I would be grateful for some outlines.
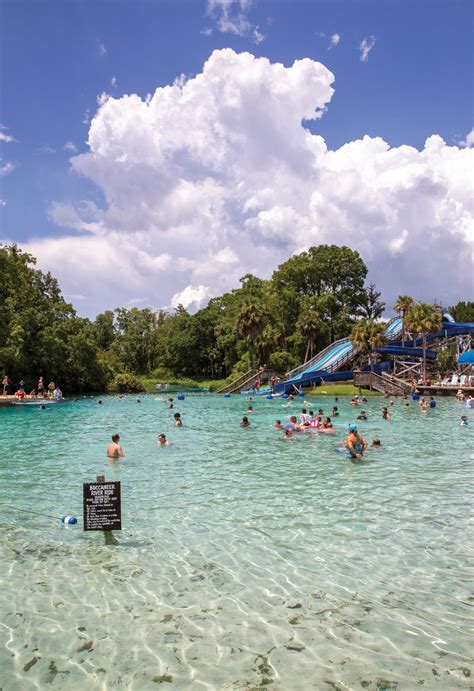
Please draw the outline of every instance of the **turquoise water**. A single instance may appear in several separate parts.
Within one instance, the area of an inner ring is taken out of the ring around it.
[[[273,423],[301,410],[301,401],[255,400],[250,430],[238,427],[246,400],[195,394],[169,410],[153,396],[119,398],[87,399],[46,409],[0,408],[0,509],[2,573],[0,663],[3,689],[155,689],[160,686],[182,689],[414,689],[463,689],[474,685],[471,515],[474,413],[450,398],[425,415],[414,405],[395,404],[391,423],[380,419],[381,397],[364,404],[370,420],[359,425],[368,440],[379,435],[386,450],[367,454],[367,463],[353,464],[333,451],[334,439],[307,432],[285,443]],[[82,482],[94,480],[99,473],[122,482],[122,526],[118,546],[105,545],[103,534],[82,532]],[[120,432],[126,457],[118,462],[108,461],[104,450],[114,431]],[[357,413],[343,398],[339,399],[338,440]],[[72,512],[80,518],[78,528],[65,528],[55,519],[18,510],[57,516]],[[329,413],[334,400],[314,397],[312,407]],[[164,430],[174,445],[157,449],[156,438]],[[173,428],[172,412],[181,411],[185,427]],[[469,415],[471,427],[459,427],[460,415]]]

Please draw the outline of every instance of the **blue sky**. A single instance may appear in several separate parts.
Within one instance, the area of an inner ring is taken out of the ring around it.
[[[58,202],[75,206],[85,199],[103,208],[105,192],[95,180],[72,169],[68,161],[74,153],[88,152],[87,140],[91,118],[97,110],[97,96],[104,92],[118,99],[124,94],[137,94],[143,98],[183,74],[189,79],[200,73],[213,50],[227,48],[291,66],[295,60],[306,58],[323,63],[335,76],[334,94],[322,119],[307,124],[310,131],[323,137],[330,150],[366,136],[383,138],[392,148],[407,144],[421,150],[430,134],[439,134],[450,147],[464,140],[473,127],[473,3],[465,0],[437,0],[300,2],[229,0],[214,0],[214,8],[205,1],[105,1],[19,2],[4,0],[1,4],[1,60],[2,82],[0,122],[4,125],[3,134],[16,138],[14,142],[0,142],[3,167],[10,161],[14,169],[1,177],[0,239],[25,243],[43,237],[51,239],[88,233],[52,219],[51,205]],[[374,43],[365,61],[361,60],[361,42]],[[93,301],[87,300],[86,312],[95,311]]]

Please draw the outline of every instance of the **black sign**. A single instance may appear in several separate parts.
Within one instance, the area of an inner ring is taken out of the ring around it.
[[[101,483],[83,483],[83,523],[85,531],[98,530],[121,530],[121,498],[120,481],[109,481]]]

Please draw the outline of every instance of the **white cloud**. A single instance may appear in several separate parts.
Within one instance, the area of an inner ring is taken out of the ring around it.
[[[265,36],[260,30],[258,25],[254,25],[248,17],[247,13],[250,9],[252,4],[251,0],[207,0],[207,14],[215,20],[217,30],[223,33],[230,33],[242,37],[250,38],[254,43],[259,44],[264,40]]]
[[[367,62],[369,54],[373,48],[376,42],[374,35],[369,38],[365,38],[361,41],[359,45],[360,53],[360,60],[363,62]]]
[[[16,139],[11,135],[7,134],[4,130],[8,129],[7,127],[2,124],[0,124],[0,142],[9,143],[16,142]]]
[[[5,207],[7,204],[6,200],[1,198],[0,199],[0,207]]]
[[[116,76],[113,76],[111,80],[111,86],[114,88],[118,87],[117,86],[117,80]]]
[[[106,53],[108,52],[106,47],[103,42],[99,43],[99,55],[102,57],[108,54]]]
[[[9,174],[15,170],[15,165],[10,161],[6,161],[3,165],[0,158],[0,176],[5,176]]]
[[[39,265],[57,275],[66,294],[85,294],[80,309],[89,314],[125,303],[133,297],[145,294],[151,307],[182,303],[194,309],[213,295],[238,286],[240,277],[248,272],[264,277],[291,255],[316,243],[346,244],[360,252],[388,305],[401,291],[429,300],[441,295],[448,305],[466,296],[468,278],[471,274],[474,202],[470,180],[474,162],[474,149],[450,147],[437,135],[428,138],[422,151],[410,146],[391,147],[380,138],[366,136],[331,152],[321,136],[309,132],[301,122],[313,119],[313,131],[332,96],[334,76],[321,64],[305,58],[289,66],[226,49],[213,52],[199,75],[159,88],[145,100],[134,94],[105,100],[92,120],[88,138],[89,152],[71,157],[73,170],[98,185],[105,201],[103,209],[88,201],[74,207],[66,203],[51,206],[50,217],[65,229],[64,236],[32,240],[26,248],[39,258]]]
[[[472,128],[470,132],[466,135],[465,139],[464,139],[459,142],[460,146],[467,148],[470,148],[474,146],[474,128]]]
[[[212,294],[208,287],[201,285],[196,286],[188,285],[186,288],[173,296],[171,300],[171,307],[176,308],[180,305],[191,311],[195,311],[205,305],[212,296]]]
[[[107,101],[110,97],[109,93],[103,92],[97,96],[96,100],[99,107],[103,106]]]
[[[338,45],[340,41],[340,35],[336,33],[330,37],[330,39],[328,49],[328,50]]]
[[[75,144],[71,141],[67,141],[64,145],[63,148],[64,150],[73,152],[73,153],[77,152],[77,148]]]

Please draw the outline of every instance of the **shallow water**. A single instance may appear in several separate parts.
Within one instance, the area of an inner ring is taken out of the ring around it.
[[[247,405],[242,397],[227,399],[211,395],[190,395],[174,406],[182,413],[184,428],[173,428],[172,412],[154,396],[116,398],[88,399],[46,409],[0,408],[0,516],[3,587],[1,591],[0,664],[3,689],[156,689],[159,684],[178,689],[414,689],[462,689],[474,686],[471,505],[474,415],[452,399],[439,401],[437,408],[423,415],[415,404],[396,403],[391,423],[380,419],[381,397],[364,404],[370,420],[359,425],[368,440],[380,435],[385,451],[367,453],[365,463],[353,464],[334,451],[334,439],[308,432],[284,443],[273,422],[300,411],[302,401],[255,400],[250,430],[238,427]],[[105,546],[103,534],[82,532],[82,482],[94,480],[99,473],[122,482],[122,527],[118,546]],[[120,432],[126,457],[116,463],[105,458],[105,447],[114,431]],[[356,416],[347,399],[339,398],[340,417],[334,420],[342,440],[344,427]],[[54,517],[69,513],[79,516],[79,527],[66,528]],[[312,407],[330,412],[334,400],[314,397]],[[164,430],[174,445],[157,449],[156,438]],[[458,427],[462,413],[470,415],[470,428]]]

